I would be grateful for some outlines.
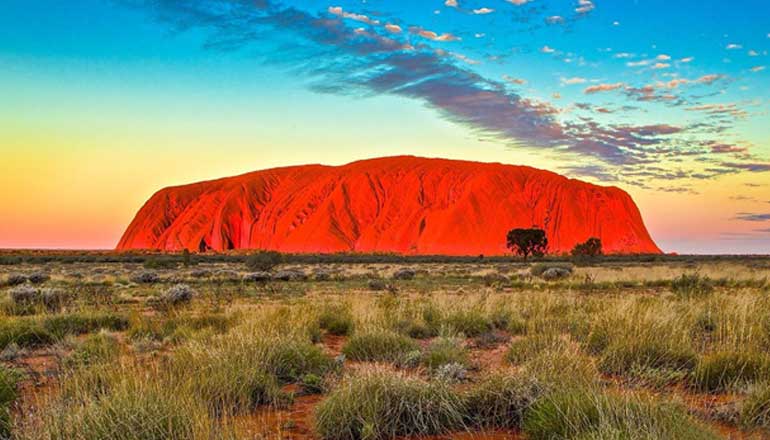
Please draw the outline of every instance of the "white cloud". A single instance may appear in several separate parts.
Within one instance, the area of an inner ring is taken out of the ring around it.
[[[502,78],[506,81],[513,84],[520,85],[524,85],[528,82],[526,80],[519,78],[513,77],[509,75],[503,75]]]
[[[670,64],[666,63],[655,63],[651,68],[656,70],[665,69],[670,67]]]
[[[402,28],[398,25],[388,23],[388,24],[385,25],[385,29],[390,32],[393,33],[398,33],[402,32]]]
[[[432,31],[417,27],[413,27],[409,29],[412,33],[433,41],[442,42],[447,42],[456,41],[460,39],[460,38],[450,33],[438,34]]]
[[[627,66],[630,67],[638,67],[645,66],[649,64],[649,61],[647,60],[642,60],[638,61],[634,61],[626,63]]]
[[[551,24],[557,24],[562,23],[566,20],[561,16],[555,15],[554,16],[550,16],[545,18],[546,23]]]
[[[581,77],[577,77],[565,78],[562,77],[559,82],[563,85],[570,85],[586,83],[587,79]]]
[[[552,48],[547,45],[545,45],[539,50],[543,53],[554,53],[555,51],[556,50]]]
[[[680,60],[680,62],[685,63],[689,63],[693,61],[694,59],[694,57],[685,57]]]
[[[592,86],[587,87],[584,91],[585,94],[590,94],[615,90],[619,89],[625,86],[625,84],[621,82],[617,83],[609,84],[600,84]]]
[[[672,59],[670,58],[672,57],[666,54],[661,54],[656,57],[657,61],[658,60],[664,61]]]
[[[578,6],[575,10],[576,13],[582,14],[587,13],[595,9],[595,7],[594,3],[590,0],[578,0]]]
[[[764,70],[767,68],[764,66],[756,66],[749,69],[753,72],[759,72]]]
[[[473,14],[480,15],[490,14],[490,13],[494,12],[494,9],[483,7],[481,8],[472,10]]]
[[[508,1],[508,2],[518,6],[523,5],[527,3],[532,0],[505,0]]]
[[[334,15],[372,25],[378,25],[381,23],[377,20],[374,20],[365,15],[357,14],[353,13],[345,12],[342,7],[338,6],[334,7],[330,6],[328,9],[328,12]]]
[[[449,7],[458,7],[459,5],[457,0],[446,0],[444,4]]]
[[[733,50],[742,49],[743,46],[739,44],[731,43],[726,46],[727,51],[728,50]]]
[[[748,53],[749,56],[754,57],[758,56],[760,54],[754,50],[749,50]]]
[[[705,84],[709,84],[709,85],[718,80],[724,77],[722,76],[724,75],[716,74],[709,74],[701,77],[695,80],[695,82]]]

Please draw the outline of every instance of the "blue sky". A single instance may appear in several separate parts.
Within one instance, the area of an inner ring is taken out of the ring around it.
[[[65,201],[88,190],[116,215],[100,218],[98,238],[82,245],[102,247],[112,241],[144,198],[157,187],[273,166],[312,162],[335,163],[391,154],[413,154],[533,165],[590,181],[623,187],[635,197],[655,238],[665,249],[683,252],[762,252],[770,243],[770,128],[767,123],[770,100],[770,4],[761,1],[703,2],[575,0],[275,1],[82,0],[77,2],[9,0],[0,19],[0,93],[8,101],[0,111],[0,145],[18,164],[2,183],[22,194],[4,201],[30,216],[38,212],[32,200],[58,197]],[[53,184],[30,188],[25,173],[56,159],[70,166],[69,172],[107,181],[94,187],[86,181],[73,181],[68,194]],[[52,237],[28,237],[15,219],[0,236],[0,245],[15,246],[72,243]],[[64,206],[44,214],[86,226]],[[82,235],[76,227],[60,231],[48,224],[52,233]],[[108,194],[135,188],[116,202]]]

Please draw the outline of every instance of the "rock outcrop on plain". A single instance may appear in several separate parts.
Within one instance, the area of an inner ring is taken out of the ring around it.
[[[592,237],[600,237],[605,253],[632,254],[652,254],[661,252],[649,235],[636,204],[627,193],[615,187],[603,187],[564,177],[551,172],[524,166],[399,156],[360,161],[341,166],[307,165],[270,169],[222,179],[162,189],[149,199],[126,230],[118,245],[117,250],[222,251],[241,249],[259,249],[295,253],[373,252],[432,255],[498,255],[507,253],[505,238],[508,230],[518,227],[539,227],[546,231],[549,242],[549,253],[569,252],[575,244]]]

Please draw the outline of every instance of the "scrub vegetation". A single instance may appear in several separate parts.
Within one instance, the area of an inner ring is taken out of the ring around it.
[[[213,256],[35,255],[5,254],[0,265],[0,439],[273,439],[372,440],[416,437],[554,439],[674,439],[761,438],[770,432],[770,259],[718,259],[576,258],[572,261],[484,259],[380,261],[369,255],[359,260],[319,261],[268,254],[250,258]]]

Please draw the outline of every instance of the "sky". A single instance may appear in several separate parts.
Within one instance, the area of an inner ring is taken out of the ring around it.
[[[342,164],[360,159],[402,154],[535,166],[594,183],[621,187],[633,196],[655,241],[666,253],[770,253],[770,4],[763,0],[706,0],[695,2],[660,0],[214,0],[80,0],[76,2],[5,0],[0,17],[0,192],[0,248],[112,249],[144,200],[162,187],[227,176],[270,167],[309,163]]]

